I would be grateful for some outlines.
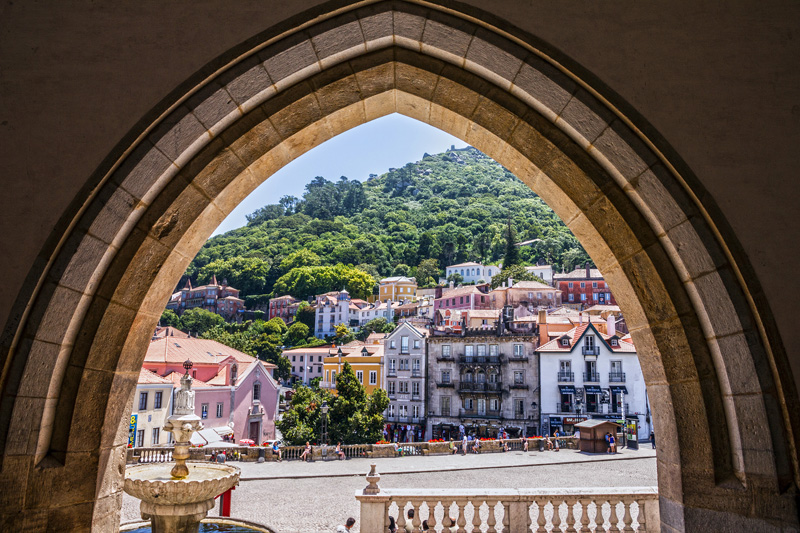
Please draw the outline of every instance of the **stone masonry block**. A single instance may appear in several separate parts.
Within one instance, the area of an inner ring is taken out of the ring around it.
[[[326,115],[360,101],[361,97],[360,89],[350,64],[344,63],[333,67],[314,77],[310,81],[320,105],[322,113]]]
[[[569,101],[560,113],[558,121],[562,121],[570,127],[589,144],[593,143],[615,118],[612,112],[605,106],[598,102],[596,98],[583,89],[579,89]]]
[[[207,137],[206,127],[201,123],[188,107],[184,105],[169,114],[154,130],[148,137],[152,143],[170,159],[177,162],[181,155],[201,137]]]
[[[619,120],[615,120],[600,136],[593,144],[593,149],[598,151],[622,177],[629,181],[641,174],[657,161],[656,157],[632,131]]]
[[[43,398],[47,397],[54,377],[54,373],[59,366],[59,362],[63,349],[61,345],[44,342],[27,338],[20,342],[18,349],[21,353],[27,352],[27,359],[23,379],[17,392],[18,396],[39,397]]]
[[[240,63],[219,77],[219,82],[224,85],[232,100],[247,113],[252,107],[244,105],[252,99],[264,100],[268,97],[275,94],[274,86],[260,59],[255,55]]]
[[[355,74],[356,79],[362,98],[366,98],[395,88],[395,74],[394,51],[390,49],[386,49],[369,55],[365,57],[356,58],[349,62]]]
[[[144,198],[161,176],[173,166],[171,161],[149,141],[143,140],[136,148],[123,162],[121,166],[112,174],[112,180],[137,199]]]
[[[489,84],[470,75],[462,70],[447,64],[442,71],[437,83],[432,97],[432,101],[461,115],[470,120],[482,98],[490,89]]]
[[[471,118],[476,123],[485,128],[499,138],[505,140],[510,136],[520,119],[518,115],[510,111],[489,98],[481,98]]]
[[[677,267],[684,281],[699,277],[714,271],[721,267],[725,266],[726,262],[715,263],[707,251],[707,246],[701,240],[690,221],[688,220],[670,229],[667,233],[667,237],[672,244],[677,255]]]
[[[466,55],[466,67],[499,86],[505,89],[509,89],[517,75],[528,52],[498,35],[483,28],[478,28],[472,39]]]
[[[319,68],[317,55],[309,37],[302,33],[298,33],[269,46],[257,54],[261,60],[273,84],[284,86],[283,81],[298,72],[305,71],[312,66]]]
[[[687,215],[675,200],[674,196],[656,176],[653,169],[648,169],[632,182],[633,187],[632,200],[643,213],[651,212],[650,223],[655,222],[662,231],[666,231],[687,220]]]
[[[322,22],[312,27],[309,31],[312,43],[323,69],[341,61],[345,52],[352,51],[362,53],[366,51],[366,46],[359,22],[354,14],[349,13]]]
[[[397,112],[425,123],[428,123],[430,111],[430,101],[409,93],[398,91],[396,95],[396,104]]]
[[[78,228],[109,244],[113,242],[118,233],[129,219],[138,215],[134,212],[140,202],[121,187],[115,186],[111,183],[107,183],[100,191],[96,201],[91,204],[81,218]]]
[[[462,20],[440,12],[432,11],[426,22],[422,37],[422,52],[461,65],[468,49],[475,26]]]
[[[742,332],[742,325],[738,318],[737,313],[729,296],[725,285],[719,273],[713,272],[687,283],[687,290],[696,291],[699,301],[703,302],[705,309],[698,311],[698,316],[707,329],[706,335],[719,337]]]
[[[281,94],[266,103],[263,107],[282,139],[286,139],[311,124],[321,119],[323,115],[320,109],[319,103],[310,85],[304,83],[286,90]]]
[[[429,63],[431,70],[416,67],[404,62],[400,62],[396,64],[395,70],[396,88],[401,91],[429,100],[432,98],[437,81],[439,70],[434,68],[442,64],[437,65]]]
[[[39,340],[60,345],[75,332],[71,330],[74,326],[70,325],[74,314],[64,310],[77,310],[85,306],[88,298],[75,290],[60,286],[56,287],[49,283],[48,290],[43,290],[44,294],[50,293],[48,301],[50,302],[46,309],[36,309],[35,314],[43,313],[38,321],[32,312],[31,316],[34,320],[29,323],[37,324],[35,336]]]
[[[218,81],[213,81],[204,86],[187,100],[187,105],[192,111],[195,116],[206,129],[210,130],[225,117],[231,113],[238,110],[237,102],[233,99],[224,86],[220,85]]]
[[[466,138],[466,133],[470,126],[470,121],[463,116],[435,103],[431,103],[431,108],[429,120],[429,124],[451,134],[452,135],[463,140]]]
[[[393,13],[390,7],[386,5],[370,5],[358,10],[356,14],[359,18],[361,28],[366,44],[368,51],[391,46],[394,40],[393,27]]]
[[[530,104],[536,109],[552,120],[558,116],[570,100],[577,87],[575,83],[570,78],[553,66],[540,58],[532,55],[525,60],[513,82],[514,86],[512,90],[513,94]]]
[[[415,47],[419,51],[419,43],[421,42],[426,20],[429,12],[425,9],[411,4],[403,4],[400,9],[393,10],[393,28],[396,42],[401,45]]]
[[[219,137],[239,159],[246,167],[257,160],[270,150],[279,145],[282,140],[281,136],[270,121],[263,109],[257,107]]]

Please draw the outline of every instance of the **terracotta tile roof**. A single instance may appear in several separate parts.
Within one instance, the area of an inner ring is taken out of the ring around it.
[[[227,366],[223,366],[220,370],[214,377],[204,383],[207,385],[220,386],[224,386],[228,383],[226,382],[227,378]]]
[[[296,300],[295,298],[289,295],[285,295],[283,296],[272,298],[273,301],[278,300]]]
[[[559,334],[552,340],[540,346],[536,351],[557,352],[567,352],[571,351],[575,344],[584,334],[590,325],[585,323],[571,330]],[[603,334],[592,328],[595,334],[605,341],[606,345],[612,352],[619,353],[636,353],[636,348],[632,341],[619,342],[617,346],[612,346],[609,341],[611,336]],[[566,335],[570,340],[569,346],[562,346],[561,339]]]
[[[171,379],[167,379],[149,370],[143,368],[140,370],[140,374],[137,384],[166,384],[171,385],[174,383]]]
[[[553,291],[558,290],[551,286],[537,281],[515,281],[510,289],[523,289],[544,290],[548,290]]]
[[[178,329],[173,327],[168,326],[166,327],[157,327],[155,332],[154,337],[162,337],[187,338],[190,336],[188,334]]]
[[[500,316],[501,310],[467,310],[466,312],[470,318],[497,318]]]
[[[463,263],[452,265],[447,266],[446,268],[452,268],[472,266],[483,266],[482,264],[475,262],[467,262]]]
[[[394,277],[389,277],[381,279],[380,282],[381,284],[386,283],[416,283],[415,278],[411,278],[403,276],[392,276]]]
[[[254,362],[256,358],[213,340],[192,338],[180,339],[171,337],[154,340],[150,343],[145,358],[145,362],[154,363],[181,363],[188,359],[197,364],[216,364],[231,356],[235,358],[238,363],[246,365]],[[272,363],[264,363],[266,368],[277,368]]]
[[[315,354],[320,354],[327,355],[330,349],[331,349],[331,345],[323,345],[321,346],[305,348],[302,347],[298,348],[292,348],[284,350],[283,353],[286,354],[292,352],[292,353]]]
[[[556,274],[553,277],[558,280],[563,279],[586,279],[586,268],[577,268],[572,271],[568,273],[564,273]],[[591,268],[590,271],[590,279],[603,279],[603,276],[597,268]]]
[[[449,298],[473,294],[485,295],[486,294],[478,290],[476,286],[472,285],[467,286],[463,286],[454,288],[447,291],[439,300]]]

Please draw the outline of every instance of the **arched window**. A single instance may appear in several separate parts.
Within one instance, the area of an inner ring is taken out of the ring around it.
[[[478,372],[477,377],[477,383],[485,383],[486,381],[486,376],[484,372]]]
[[[256,401],[260,401],[260,396],[261,386],[260,382],[255,382],[253,386],[253,400]]]
[[[471,383],[473,380],[473,376],[472,372],[468,372],[463,375],[462,380],[467,383]]]

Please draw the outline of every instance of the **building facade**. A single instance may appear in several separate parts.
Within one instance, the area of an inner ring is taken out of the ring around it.
[[[379,302],[409,300],[413,300],[416,296],[417,284],[416,279],[403,276],[396,276],[385,278],[380,280],[379,285]]]
[[[380,388],[385,389],[384,362],[384,345],[379,339],[369,343],[354,341],[345,345],[330,348],[328,356],[324,358],[323,379],[320,383],[320,387],[328,389],[336,394],[336,377],[340,374],[345,363],[349,363],[360,383],[364,386],[367,395],[371,394],[374,390]]]
[[[299,381],[304,385],[308,386],[313,378],[323,378],[324,358],[328,356],[331,346],[326,345],[308,348],[297,348],[284,350],[283,355],[288,358],[291,364],[292,380]]]
[[[239,298],[239,290],[229,286],[224,279],[220,285],[214,275],[210,284],[196,287],[192,287],[191,280],[187,280],[185,287],[172,295],[166,307],[180,315],[188,309],[199,308],[221,315],[227,320],[233,320],[240,311],[245,309],[244,300]]]
[[[207,429],[227,427],[231,429],[235,440],[250,439],[259,442],[275,437],[275,418],[278,408],[278,385],[274,379],[273,373],[276,367],[215,341],[205,339],[168,337],[154,340],[150,343],[143,365],[144,369],[154,373],[179,387],[180,379],[185,372],[183,365],[186,360],[192,361],[191,375],[194,380],[192,388],[195,392],[195,403],[196,413],[202,420]]]
[[[460,438],[459,426],[463,425],[466,433],[481,437],[495,437],[502,428],[512,437],[537,435],[539,431],[539,368],[535,351],[537,344],[535,335],[518,335],[499,324],[493,331],[482,329],[465,331],[460,334],[434,333],[428,338],[428,407],[427,428],[432,438]]]
[[[649,405],[644,381],[635,347],[629,338],[617,335],[610,321],[608,327],[610,335],[601,333],[593,324],[583,324],[563,334],[538,348],[541,373],[541,423],[545,433],[551,434],[557,429],[563,433],[572,434],[576,422],[589,418],[606,419],[621,423],[624,414],[627,421],[636,421],[639,438],[647,438],[651,429]]]
[[[418,328],[403,320],[384,340],[384,357],[386,373],[386,389],[390,402],[385,415],[389,428],[389,432],[397,437],[396,429],[405,424],[405,431],[398,434],[404,435],[406,441],[423,438],[425,434],[425,400],[427,365],[426,351],[427,347],[426,340],[427,332]]]
[[[469,262],[447,266],[445,269],[445,277],[447,278],[456,273],[460,275],[462,279],[462,283],[491,283],[492,277],[498,274],[502,268],[502,265],[492,265],[484,266],[483,264],[475,262]]]
[[[437,287],[436,297],[433,303],[434,320],[436,321],[440,315],[439,310],[455,310],[478,309],[494,309],[494,306],[489,295],[489,285],[488,284],[478,285],[463,286],[452,288]]]
[[[535,281],[515,281],[509,279],[508,283],[489,292],[490,300],[495,309],[499,309],[508,304],[515,309],[523,308],[532,312],[538,307],[553,308],[561,305],[561,292],[557,289],[545,284]]]
[[[349,327],[358,325],[359,315],[359,309],[351,303],[351,299],[347,290],[341,290],[327,293],[316,297],[314,337],[321,338],[336,335],[335,326],[343,323]]]
[[[526,266],[525,269],[527,272],[532,274],[538,277],[551,286],[553,283],[553,270],[551,265],[536,265],[534,266]]]
[[[613,295],[599,270],[587,266],[583,268],[576,268],[570,273],[554,274],[554,286],[561,291],[563,305],[577,309],[584,309],[596,305],[617,305]]]
[[[268,318],[271,319],[277,317],[282,318],[285,323],[289,323],[294,320],[298,305],[297,304],[301,301],[289,295],[286,295],[270,299],[268,309]]]
[[[140,372],[133,408],[130,419],[129,434],[129,445],[137,447],[150,447],[167,445],[171,443],[172,433],[162,431],[163,427],[172,410],[172,401],[174,384],[172,380],[164,378],[153,372],[144,368]]]

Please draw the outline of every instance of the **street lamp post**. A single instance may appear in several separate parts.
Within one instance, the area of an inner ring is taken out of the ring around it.
[[[325,459],[327,455],[327,441],[328,437],[327,424],[327,419],[329,408],[327,401],[323,401],[321,408],[321,429],[320,442],[322,449],[323,459]]]

